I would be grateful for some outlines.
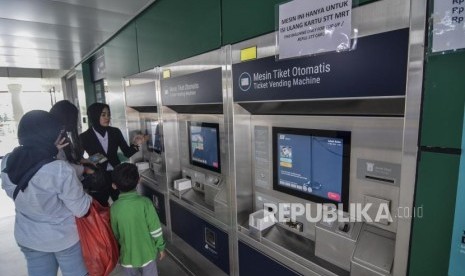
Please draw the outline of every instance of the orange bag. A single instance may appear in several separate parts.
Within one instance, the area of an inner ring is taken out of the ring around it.
[[[96,200],[93,200],[87,215],[81,218],[76,218],[77,227],[79,234],[82,250],[84,260],[90,276],[107,276],[112,272],[118,262],[119,254],[118,244],[112,232],[110,221],[110,208],[101,206]]]

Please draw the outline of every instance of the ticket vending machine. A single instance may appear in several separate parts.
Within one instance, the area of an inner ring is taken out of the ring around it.
[[[232,50],[231,59],[232,107],[229,115],[233,118],[233,141],[235,202],[238,227],[238,266],[240,275],[253,275],[259,272],[272,274],[278,271],[283,275],[392,275],[396,257],[396,239],[405,238],[403,232],[398,231],[399,218],[395,215],[400,206],[401,174],[403,170],[403,148],[406,107],[406,95],[409,48],[409,27],[408,14],[391,14],[388,18],[384,18],[376,31],[371,30],[368,21],[352,21],[358,32],[357,47],[347,52],[336,52],[282,60],[277,57],[275,34],[266,35],[231,46]],[[405,5],[399,2],[381,1],[375,5],[364,7],[360,12],[381,8],[391,11],[392,5]],[[254,60],[241,61],[241,50],[256,45],[258,57]],[[324,214],[332,213],[340,216],[333,220]],[[416,174],[413,167],[409,174]],[[354,10],[355,18],[360,15]]]
[[[159,100],[156,93],[156,70],[151,70],[127,77],[123,80],[125,89],[126,111],[127,124],[130,138],[136,134],[141,134],[145,136],[146,141],[142,145],[139,152],[134,155],[131,159],[138,167],[141,178],[141,182],[138,187],[138,191],[151,200],[158,213],[162,225],[167,226],[167,218],[166,214],[167,204],[167,191],[164,158],[163,135],[162,123],[158,111],[158,106]]]
[[[226,122],[223,112],[223,65],[225,61],[225,54],[223,48],[215,51],[174,63],[162,67],[160,75],[160,90],[162,105],[162,117],[164,133],[167,181],[168,182],[172,236],[169,249],[189,270],[198,275],[228,275],[230,271],[229,238],[230,219],[229,208],[229,188],[228,177],[229,173],[227,139],[225,127]]]

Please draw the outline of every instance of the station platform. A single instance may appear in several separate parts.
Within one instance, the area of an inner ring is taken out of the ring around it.
[[[4,190],[0,190],[0,275],[7,276],[27,276],[27,267],[25,258],[15,241],[14,236],[14,223],[15,219],[14,212],[14,205],[11,199],[5,194]],[[187,272],[167,254],[163,260],[157,262],[159,271],[159,276],[168,276],[172,275],[181,276],[187,276],[192,275]],[[113,276],[125,276],[123,269],[118,265],[110,275]],[[59,271],[58,275],[62,275]]]

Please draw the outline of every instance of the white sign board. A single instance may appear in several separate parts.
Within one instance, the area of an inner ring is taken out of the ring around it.
[[[433,25],[433,43],[432,52],[451,50],[465,48],[465,0],[435,0],[434,2]]]
[[[350,47],[351,29],[351,20],[352,0],[295,0],[279,6],[279,30],[278,28],[279,58],[281,59],[332,51],[339,51],[348,49]]]

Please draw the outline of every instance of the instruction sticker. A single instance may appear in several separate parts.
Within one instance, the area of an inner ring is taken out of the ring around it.
[[[351,20],[352,0],[316,0],[312,1],[304,0],[295,0],[279,6],[279,30],[278,28],[279,58],[282,59],[332,51],[340,51],[349,49],[351,36]]]
[[[435,52],[465,48],[465,0],[434,0],[433,25],[433,43],[432,52]]]

